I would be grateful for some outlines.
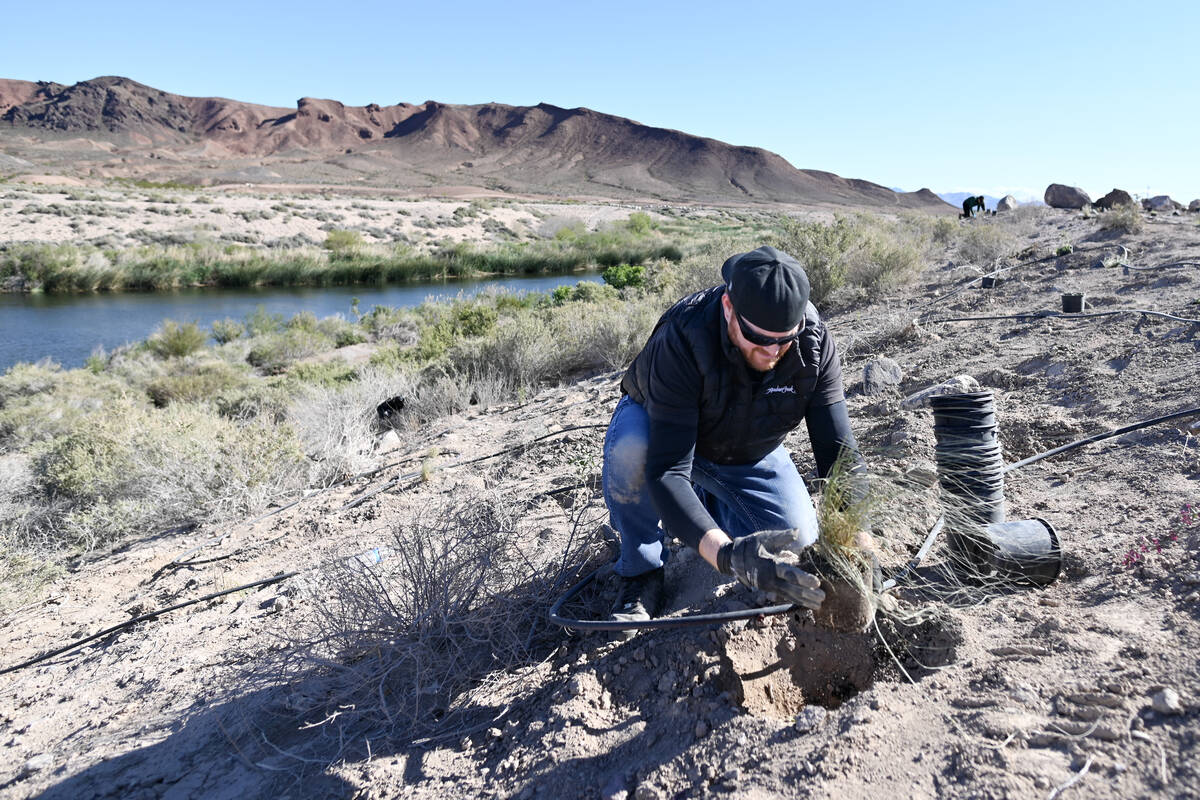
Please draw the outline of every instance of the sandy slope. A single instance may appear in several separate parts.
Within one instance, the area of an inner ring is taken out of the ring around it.
[[[559,636],[510,682],[477,699],[469,728],[419,746],[352,739],[331,769],[299,760],[319,741],[327,759],[338,751],[339,721],[297,731],[324,716],[309,699],[325,686],[315,672],[279,685],[244,677],[313,613],[312,596],[286,584],[173,613],[82,651],[0,678],[1,770],[4,797],[625,797],[1044,797],[1077,776],[1061,797],[1196,797],[1200,784],[1194,753],[1200,728],[1200,525],[1180,515],[1188,502],[1200,508],[1200,428],[1194,420],[1145,430],[1029,467],[1007,485],[1010,518],[1045,517],[1059,530],[1066,552],[1065,574],[1049,589],[967,594],[963,603],[942,603],[910,589],[902,594],[906,608],[928,608],[930,619],[914,629],[881,620],[882,639],[899,652],[904,674],[871,633],[834,642],[804,618],[640,635],[621,644],[596,636]],[[1068,213],[1049,213],[1032,243],[1043,256],[1064,239],[1077,242],[1074,255],[1013,268],[994,292],[975,288],[978,268],[935,265],[906,296],[826,313],[843,350],[852,418],[874,472],[882,478],[932,468],[934,441],[929,410],[901,408],[900,397],[956,375],[970,374],[995,392],[1006,459],[1012,461],[1098,430],[1197,404],[1200,325],[1122,315],[1098,319],[932,323],[904,332],[905,311],[969,280],[973,287],[935,307],[946,314],[998,314],[1057,307],[1061,291],[1086,291],[1095,309],[1146,307],[1196,317],[1200,271],[1187,267],[1128,273],[1105,263],[1120,240],[1140,266],[1197,256],[1200,238],[1193,218],[1155,220],[1142,235],[1114,239]],[[588,428],[474,467],[436,471],[429,482],[408,479],[351,510],[338,511],[355,494],[414,467],[412,462],[352,487],[315,497],[254,526],[233,526],[186,568],[155,571],[217,530],[151,537],[79,565],[36,603],[3,619],[6,664],[146,610],[385,542],[399,519],[473,491],[491,490],[528,504],[523,524],[552,554],[580,521],[594,526],[602,507],[590,490],[545,497],[545,490],[595,478],[603,431]],[[618,395],[615,373],[543,393],[523,404],[486,409],[410,435],[405,453],[440,447],[442,462],[494,452],[568,426],[605,423]],[[794,666],[799,646],[876,660],[873,681],[851,675],[845,663],[796,672],[807,697],[825,702],[799,711],[785,680],[745,711],[738,701],[746,653],[781,654]],[[672,563],[673,612],[744,606],[755,598],[715,579],[682,551]],[[913,501],[912,525],[885,531],[886,561],[898,565],[917,548],[936,505],[932,488]],[[901,392],[880,397],[861,394],[861,367],[876,354],[890,356],[905,369]],[[1179,693],[1180,714],[1153,711],[1152,697],[1165,687]],[[810,465],[803,431],[790,441],[803,469]],[[599,591],[588,601],[593,612],[607,601]]]

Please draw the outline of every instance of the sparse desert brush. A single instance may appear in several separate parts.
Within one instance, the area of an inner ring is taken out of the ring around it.
[[[207,343],[208,335],[196,322],[180,323],[169,319],[163,321],[155,332],[146,340],[147,347],[158,356],[164,358],[181,357],[189,355],[201,349]]]
[[[408,374],[367,368],[360,373],[357,380],[341,383],[306,385],[295,395],[288,412],[289,424],[295,431],[312,466],[311,481],[319,485],[327,485],[367,469],[373,462],[377,420],[376,407],[383,401],[395,396],[406,397],[405,412],[410,415],[416,413],[418,378]]]
[[[34,451],[34,471],[40,495],[59,510],[52,528],[41,532],[44,538],[62,537],[64,544],[88,548],[189,520],[226,516],[260,506],[272,494],[298,486],[303,473],[303,457],[289,430],[282,427],[240,424],[211,415],[196,406],[182,405],[159,410],[124,397],[79,420],[73,428]]]
[[[520,509],[513,501],[492,495],[465,496],[444,507],[431,508],[396,525],[378,545],[363,554],[345,553],[306,585],[310,613],[303,633],[291,648],[280,649],[282,676],[311,675],[314,668],[327,677],[331,691],[318,707],[303,710],[317,720],[340,708],[343,722],[401,743],[435,730],[440,736],[462,734],[474,710],[492,704],[497,687],[519,685],[528,674],[516,668],[538,662],[562,635],[546,621],[546,611],[562,588],[563,570],[586,564],[601,548],[589,537],[574,537],[564,549],[543,547],[522,525]]]
[[[1000,259],[1013,253],[1017,246],[1016,235],[1004,225],[989,219],[980,219],[963,228],[955,248],[959,256],[967,262],[982,266],[990,266]]]
[[[357,369],[339,358],[327,362],[317,363],[303,363],[294,365],[287,370],[287,377],[295,382],[331,387],[352,381],[357,378]]]
[[[187,364],[174,373],[160,376],[149,381],[146,388],[147,394],[156,406],[163,407],[176,402],[207,403],[217,397],[236,392],[245,387],[251,379],[247,370],[219,360],[210,360],[195,364]]]
[[[1101,214],[1099,222],[1101,229],[1108,230],[1113,230],[1128,234],[1137,233],[1143,230],[1145,223],[1143,213],[1136,203],[1117,205]]]
[[[332,348],[334,343],[330,338],[315,330],[306,330],[300,327],[293,327],[282,332],[265,334],[252,340],[247,357],[247,362],[269,375],[281,374],[294,362]]]
[[[246,333],[246,326],[238,321],[228,318],[227,319],[214,321],[211,326],[211,337],[219,344],[225,344],[240,338]]]
[[[323,246],[327,249],[333,251],[340,251],[351,250],[362,246],[363,242],[362,235],[356,231],[340,229],[333,229],[328,232]]]
[[[0,452],[14,453],[24,451],[33,444],[51,439],[68,431],[83,417],[98,412],[128,392],[128,385],[113,375],[95,375],[85,370],[64,371],[57,365],[47,360],[33,364],[17,364],[0,377]]]

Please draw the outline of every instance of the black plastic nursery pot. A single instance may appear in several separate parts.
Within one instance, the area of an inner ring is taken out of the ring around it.
[[[1085,303],[1085,294],[1081,293],[1066,293],[1062,295],[1062,311],[1065,313],[1082,313]]]

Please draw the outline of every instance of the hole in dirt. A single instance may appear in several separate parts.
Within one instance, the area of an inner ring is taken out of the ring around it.
[[[828,596],[819,615],[799,614],[768,618],[760,624],[726,631],[719,639],[721,678],[725,688],[745,711],[751,714],[779,718],[792,718],[808,703],[833,708],[869,687],[891,667],[891,658],[870,625],[871,611],[867,600],[850,588],[830,590],[827,580],[822,582]],[[879,620],[880,633],[908,672],[952,664],[964,639],[961,621],[949,609],[929,610],[917,621],[902,623],[882,615]]]
[[[739,704],[750,714],[777,717],[792,717],[808,704],[834,707],[873,684],[876,671],[874,635],[865,632],[872,619],[872,604],[857,588],[845,583],[824,578],[821,583],[827,597],[816,615],[793,614],[765,619],[761,625],[749,626],[730,632],[724,637],[721,655],[722,676],[727,689]]]
[[[730,632],[724,641],[721,653],[721,675],[726,688],[741,707],[751,714],[783,718],[795,716],[807,703],[833,707],[873,684],[876,667],[872,638],[870,634],[832,631],[796,615],[769,619],[762,627],[748,627]]]

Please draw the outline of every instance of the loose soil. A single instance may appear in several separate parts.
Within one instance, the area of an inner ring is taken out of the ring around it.
[[[321,599],[295,580],[169,613],[73,652],[0,677],[0,797],[160,797],[594,797],[1013,797],[1069,797],[1196,797],[1200,792],[1196,752],[1200,718],[1200,528],[1187,506],[1200,507],[1200,420],[1193,418],[1145,429],[1010,472],[1005,484],[1009,519],[1044,517],[1056,527],[1065,549],[1064,574],[1046,589],[959,585],[946,592],[939,546],[864,633],[830,631],[803,613],[712,627],[642,632],[627,640],[557,631],[528,663],[510,665],[494,691],[475,696],[467,721],[417,742],[341,724],[363,708],[311,710],[324,681],[321,669],[273,676],[263,669],[316,614]],[[933,316],[996,315],[1057,307],[1062,292],[1085,291],[1092,309],[1147,308],[1200,317],[1200,271],[1191,266],[1129,271],[1111,264],[1120,242],[1136,266],[1157,265],[1200,254],[1195,217],[1154,219],[1141,234],[1116,238],[1070,212],[1047,213],[1031,241],[1039,257],[1072,240],[1075,253],[1010,267],[998,289],[978,289],[981,268],[953,263],[931,267],[914,287],[870,305],[837,298],[824,310],[843,354],[851,419],[877,481],[896,490],[879,539],[884,568],[893,570],[913,556],[938,513],[931,413],[902,398],[961,374],[993,391],[1007,463],[1087,435],[1197,404],[1200,325],[1135,315],[1079,319],[999,320],[911,325],[920,305],[932,302]],[[494,492],[525,505],[523,528],[552,556],[574,535],[590,536],[605,518],[596,489],[603,429],[574,430],[472,466],[452,466],[571,426],[604,424],[618,399],[618,373],[539,393],[521,404],[482,409],[406,435],[405,450],[380,455],[381,464],[440,448],[428,480],[409,477],[346,511],[342,505],[415,467],[412,461],[341,489],[317,494],[256,524],[147,536],[117,551],[82,560],[31,604],[3,617],[6,665],[146,611],[340,555],[371,552],[410,514],[476,492]],[[707,569],[694,553],[677,547],[669,566],[670,615],[736,610],[764,601]],[[893,393],[863,394],[862,367],[878,355],[898,361],[904,380]],[[612,597],[610,584],[597,581],[566,611],[599,616]],[[804,429],[788,441],[803,472],[812,467]],[[201,542],[210,543],[183,567],[166,565]]]

